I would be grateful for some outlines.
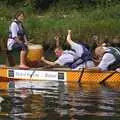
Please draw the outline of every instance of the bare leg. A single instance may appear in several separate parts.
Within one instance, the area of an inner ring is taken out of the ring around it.
[[[26,68],[30,68],[26,65],[26,62],[27,52],[22,50],[20,54],[20,67]]]

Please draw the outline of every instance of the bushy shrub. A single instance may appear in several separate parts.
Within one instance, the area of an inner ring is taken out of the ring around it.
[[[32,3],[35,8],[39,10],[42,10],[48,8],[51,3],[57,0],[32,0]]]
[[[14,5],[24,1],[26,0],[0,0],[0,2],[1,2],[7,5]]]

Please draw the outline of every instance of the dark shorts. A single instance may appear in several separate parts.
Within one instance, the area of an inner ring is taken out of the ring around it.
[[[28,47],[23,43],[15,43],[14,45],[13,43],[12,50],[19,51],[24,50],[22,51],[27,51],[28,49]]]

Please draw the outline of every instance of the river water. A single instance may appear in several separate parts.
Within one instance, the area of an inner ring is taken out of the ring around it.
[[[0,120],[120,120],[120,88],[118,83],[110,85],[105,86],[97,84],[91,84],[87,85],[83,84],[68,83],[53,81],[33,81],[29,80],[27,81],[16,81],[12,82],[11,87],[11,89],[5,90],[1,90],[0,93]]]

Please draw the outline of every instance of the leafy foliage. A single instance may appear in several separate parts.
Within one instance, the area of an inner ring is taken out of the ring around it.
[[[26,1],[24,0],[0,0],[0,2],[2,2],[8,6],[9,5],[14,5],[21,2]]]
[[[58,3],[61,8],[65,7],[64,8],[78,9],[86,7],[91,7],[89,6],[96,7],[108,7],[114,4],[116,4],[120,3],[120,0],[32,0],[34,7],[39,10],[48,8],[52,3]]]
[[[87,7],[92,7],[90,6],[95,7],[108,7],[112,5],[120,3],[120,0],[0,0],[0,2],[3,2],[7,5],[14,5],[22,2],[30,4],[39,11],[44,10],[49,8],[49,6],[53,5],[53,4],[57,6],[58,4],[62,9],[64,6],[64,10],[65,8],[72,9],[79,9]]]
[[[34,41],[34,43],[38,43],[43,44],[44,42],[47,47],[45,48],[54,48],[53,44],[55,43],[54,38],[54,37],[57,32],[61,33],[61,45],[66,47],[66,39],[67,29],[72,29],[72,30],[74,34],[73,39],[76,40],[80,39],[87,42],[92,44],[92,42],[90,42],[91,37],[93,34],[97,34],[99,36],[100,40],[104,40],[104,36],[109,36],[110,40],[111,39],[116,36],[119,36],[120,32],[119,30],[120,26],[120,4],[118,4],[120,0],[15,0],[17,1],[11,0],[4,0],[4,3],[5,4],[0,4],[0,41],[1,45],[6,44],[7,37],[9,24],[10,24],[12,17],[16,11],[20,9],[24,11],[26,15],[25,27],[26,27],[28,31],[27,32],[30,39]],[[42,14],[38,14],[38,10],[39,11],[43,10]],[[9,7],[5,7],[8,2],[6,1],[9,1]],[[13,6],[13,4],[17,4],[19,3],[21,4],[17,6],[17,5]],[[0,2],[3,2],[3,0],[0,0]]]

